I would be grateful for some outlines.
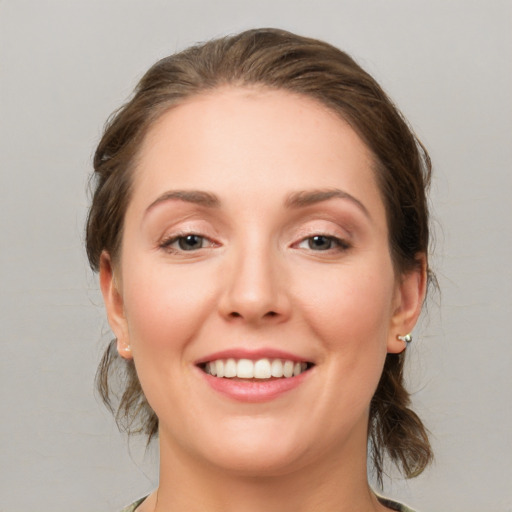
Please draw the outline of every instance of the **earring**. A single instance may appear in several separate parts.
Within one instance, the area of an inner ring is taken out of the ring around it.
[[[118,344],[118,349],[119,355],[123,356],[121,357],[131,356],[131,347],[130,345],[120,346],[119,342]]]
[[[411,343],[412,341],[412,335],[409,333],[402,336],[403,335],[397,335],[397,339],[406,343],[407,344]]]

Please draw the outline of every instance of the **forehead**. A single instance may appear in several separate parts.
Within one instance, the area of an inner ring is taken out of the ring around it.
[[[164,113],[148,131],[142,145],[134,174],[134,196],[146,195],[146,201],[166,188],[183,189],[191,188],[215,192],[222,197],[224,188],[228,194],[235,190],[242,195],[268,194],[313,188],[342,188],[353,195],[382,203],[375,178],[372,154],[358,135],[340,115],[313,98],[286,91],[257,87],[222,87],[190,98]]]

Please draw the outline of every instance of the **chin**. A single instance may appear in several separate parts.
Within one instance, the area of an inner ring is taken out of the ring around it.
[[[215,438],[214,443],[211,438],[204,446],[210,446],[206,453],[198,446],[204,457],[209,459],[212,464],[223,470],[241,475],[256,477],[276,476],[289,473],[307,464],[308,454],[314,451],[306,449],[308,445],[302,431],[294,433],[292,428],[287,429],[282,423],[278,424],[257,421],[256,424],[249,425],[245,422],[243,430],[239,423],[237,428],[227,428]]]
[[[302,458],[297,452],[292,450],[287,451],[274,447],[267,447],[263,450],[248,446],[244,447],[237,446],[232,448],[229,453],[225,453],[212,461],[219,469],[236,474],[240,476],[258,478],[273,477],[287,474],[292,472],[303,466],[304,462],[300,463]]]

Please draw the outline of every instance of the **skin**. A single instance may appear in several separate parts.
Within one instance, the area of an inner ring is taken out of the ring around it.
[[[283,91],[230,87],[199,95],[166,112],[150,130],[143,144],[134,176],[133,195],[127,210],[120,257],[115,269],[107,252],[101,258],[100,282],[111,326],[117,338],[120,356],[134,359],[144,393],[159,418],[161,459],[160,486],[138,509],[142,511],[280,511],[286,509],[300,511],[388,510],[378,503],[367,484],[366,446],[369,403],[379,381],[387,352],[402,352],[405,344],[396,337],[411,331],[419,314],[425,291],[425,269],[397,276],[390,254],[384,205],[374,176],[372,154],[350,126],[315,100]],[[262,403],[241,403],[211,389],[195,362],[215,352],[232,348],[285,350],[315,364],[298,387]],[[341,196],[304,203],[297,199],[313,191],[342,191]],[[200,203],[182,191],[201,191],[215,196],[218,205]],[[179,238],[191,234],[202,236],[192,250],[181,250]],[[311,242],[313,236],[319,236],[320,249]]]

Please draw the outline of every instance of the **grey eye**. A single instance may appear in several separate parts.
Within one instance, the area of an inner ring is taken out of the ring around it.
[[[177,241],[180,249],[184,251],[190,251],[202,248],[204,244],[204,238],[198,235],[190,234],[190,235],[179,237]]]
[[[308,248],[314,250],[319,251],[332,249],[335,245],[335,241],[331,237],[320,235],[317,235],[310,237],[306,240],[307,242]]]

